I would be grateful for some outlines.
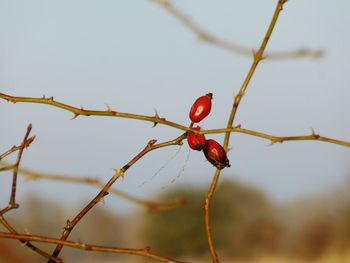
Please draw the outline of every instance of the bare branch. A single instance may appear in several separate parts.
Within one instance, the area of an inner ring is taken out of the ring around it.
[[[21,174],[28,180],[42,180],[59,181],[69,183],[75,183],[89,185],[97,187],[103,190],[104,184],[98,178],[80,177],[46,173],[38,172],[29,169],[21,168],[17,171]],[[156,212],[174,209],[182,206],[186,204],[186,200],[179,198],[173,201],[161,203],[153,201],[143,199],[113,188],[109,189],[109,193],[110,193],[125,199],[129,201],[146,207],[151,212]]]
[[[220,38],[209,33],[200,26],[181,11],[169,0],[150,0],[154,3],[160,6],[180,22],[188,29],[194,34],[196,35],[198,39],[217,47],[240,55],[250,57],[252,52],[251,53],[252,48],[247,48]],[[324,52],[321,50],[312,50],[305,48],[293,51],[281,52],[276,52],[267,54],[266,57],[269,59],[287,59],[304,57],[319,58],[323,56]]]
[[[281,11],[283,10],[283,6],[287,0],[278,0],[275,11],[272,18],[271,22],[268,28],[264,38],[258,51],[253,53],[254,57],[253,62],[249,71],[246,77],[238,94],[234,99],[233,107],[231,111],[227,126],[227,128],[233,128],[233,122],[240,102],[243,97],[253,75],[259,63],[264,57],[264,52],[277,21]],[[219,261],[215,248],[214,243],[212,237],[210,223],[210,209],[211,201],[220,177],[221,170],[217,169],[209,190],[206,197],[204,207],[204,216],[206,228],[208,243],[213,263],[218,263]],[[224,142],[224,147],[225,151],[227,151],[230,138],[231,132],[226,132]]]
[[[163,262],[186,263],[182,261],[179,261],[162,256],[158,254],[152,252],[150,247],[147,247],[139,249],[122,248],[116,247],[105,246],[91,245],[83,243],[64,240],[57,239],[44,236],[33,235],[23,234],[17,234],[2,232],[0,232],[0,238],[14,239],[30,241],[41,242],[45,243],[58,244],[58,245],[72,247],[78,249],[89,251],[103,252],[107,252],[119,254],[123,254],[136,255],[145,257]]]
[[[73,229],[86,214],[99,202],[107,195],[110,188],[119,177],[124,177],[125,172],[145,155],[151,151],[160,148],[173,145],[182,145],[182,140],[186,137],[186,133],[173,140],[168,141],[163,143],[156,144],[156,140],[150,140],[144,149],[120,169],[116,169],[113,176],[96,196],[96,197],[87,204],[72,220],[68,220],[64,231],[60,239],[63,241],[67,239]],[[62,249],[64,245],[58,244],[52,254],[53,257],[57,257]],[[53,263],[51,260],[49,263]]]

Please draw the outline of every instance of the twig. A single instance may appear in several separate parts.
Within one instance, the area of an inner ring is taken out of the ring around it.
[[[217,134],[231,132],[241,133],[265,139],[270,140],[271,144],[280,143],[282,143],[288,141],[320,141],[339,145],[347,147],[350,147],[350,142],[334,139],[327,137],[322,136],[318,134],[313,131],[310,135],[290,136],[276,136],[252,130],[246,129],[241,128],[241,125],[238,125],[238,126],[230,128],[217,129],[207,130],[203,130],[199,131],[199,134]]]
[[[95,186],[103,190],[104,184],[97,178],[81,177],[69,176],[54,174],[45,173],[33,171],[28,169],[21,168],[17,171],[21,174],[28,180],[45,180],[58,181],[70,183],[75,183],[88,185]],[[133,196],[129,194],[116,189],[111,188],[108,193],[110,193],[123,198],[127,200],[143,206],[147,207],[150,212],[155,212],[168,210],[176,208],[185,205],[186,201],[187,200],[179,198],[171,202],[161,203],[143,199],[138,197]]]
[[[109,109],[107,111],[89,110],[81,109],[56,101],[52,97],[48,98],[18,97],[0,93],[0,98],[14,103],[18,102],[46,104],[72,112],[76,116],[82,115],[87,116],[108,116],[125,118],[136,119],[158,123],[178,129],[186,132],[190,131],[196,134],[217,134],[235,132],[243,133],[258,137],[280,142],[284,141],[303,140],[317,140],[350,147],[350,143],[345,141],[319,136],[317,139],[309,136],[294,136],[286,137],[274,136],[246,129],[242,129],[238,126],[236,127],[232,127],[232,122],[230,127],[224,128],[197,131],[191,127],[188,127],[174,122],[168,121],[164,118],[160,118],[156,113],[154,117],[127,113],[116,112]],[[244,94],[241,89],[240,95],[237,95],[235,99],[234,110],[233,114],[236,112],[239,102]],[[245,89],[250,82],[246,80],[244,85]],[[12,167],[8,167],[4,170],[12,169]],[[250,78],[253,76],[250,73]]]
[[[157,4],[165,10],[180,22],[201,40],[207,43],[222,49],[244,56],[251,57],[251,49],[243,47],[239,45],[225,40],[211,34],[206,31],[181,11],[169,0],[152,0],[153,3]],[[308,57],[317,58],[322,57],[324,52],[321,50],[312,50],[304,48],[298,50],[286,52],[276,52],[267,54],[268,59],[287,59],[303,57]]]
[[[2,238],[23,240],[39,242],[57,244],[63,246],[73,247],[74,248],[89,251],[103,252],[107,252],[119,254],[123,254],[136,255],[141,256],[160,261],[161,262],[185,263],[185,262],[172,259],[160,255],[152,252],[150,247],[147,247],[139,249],[122,248],[116,247],[105,246],[91,245],[83,243],[64,240],[57,239],[44,236],[33,235],[23,234],[17,234],[2,232],[0,232],[0,237]]]
[[[32,124],[29,124],[25,135],[20,147],[15,165],[13,165],[13,177],[11,191],[10,198],[8,206],[0,210],[0,216],[4,215],[7,212],[11,210],[19,207],[19,206],[16,202],[16,196],[17,180],[19,165],[22,157],[23,151],[28,145],[27,144],[29,135],[32,128]],[[33,141],[35,137],[33,137],[33,139],[28,141],[30,142]]]
[[[10,147],[12,148],[0,155],[0,161],[9,155],[21,149],[22,147],[22,145],[18,146],[16,146]],[[36,136],[31,136],[33,137],[28,138],[25,144],[26,147],[29,147],[32,142],[34,141],[35,137]]]
[[[17,232],[7,221],[4,217],[4,214],[10,211],[10,210],[18,208],[19,206],[15,201],[16,197],[17,179],[19,167],[22,156],[24,149],[28,147],[34,140],[35,136],[28,138],[32,128],[32,124],[29,124],[26,133],[22,142],[20,146],[14,146],[9,150],[3,154],[1,156],[0,160],[3,158],[16,151],[19,151],[15,165],[9,165],[1,168],[0,170],[5,171],[3,170],[13,169],[13,178],[10,199],[8,206],[0,210],[0,223],[9,231],[14,234],[17,234]],[[49,254],[28,242],[23,240],[18,240],[32,250],[45,257],[54,261],[52,262],[63,262],[59,258],[55,259]]]
[[[93,200],[88,203],[74,218],[72,221],[68,220],[64,231],[60,239],[61,241],[67,240],[70,234],[73,229],[86,214],[99,202],[107,195],[110,188],[119,177],[123,177],[126,171],[146,154],[151,151],[160,148],[172,145],[182,145],[182,140],[186,137],[186,133],[173,140],[162,143],[156,144],[156,140],[150,140],[145,148],[130,161],[120,169],[115,170],[115,174],[113,176],[96,196]],[[62,249],[64,245],[58,244],[52,254],[53,257],[57,257]],[[48,263],[53,263],[52,261],[48,261]]]
[[[250,69],[246,77],[238,94],[235,98],[228,122],[227,128],[232,128],[233,122],[238,108],[241,100],[244,95],[246,90],[255,71],[259,63],[263,58],[265,49],[272,33],[280,13],[283,9],[283,5],[288,1],[286,0],[278,0],[275,11],[270,24],[264,38],[258,51],[253,53],[254,59]],[[218,182],[220,177],[221,170],[217,169],[209,190],[207,194],[204,206],[204,213],[206,230],[208,242],[209,247],[213,263],[218,263],[219,261],[215,248],[212,237],[210,223],[210,207],[212,198]],[[225,135],[224,144],[224,149],[227,151],[231,132],[227,132]]]

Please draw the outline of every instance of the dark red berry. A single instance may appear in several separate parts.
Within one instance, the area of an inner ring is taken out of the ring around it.
[[[194,103],[191,108],[190,111],[189,116],[192,122],[196,123],[201,121],[202,120],[210,113],[211,109],[211,107],[212,93],[209,93],[204,96],[199,97]]]
[[[195,150],[200,151],[202,150],[206,142],[206,140],[204,134],[198,135],[192,132],[188,132],[187,135],[187,140],[189,145],[191,149]],[[192,128],[199,131],[200,129],[200,127],[199,126]]]
[[[212,164],[217,168],[221,170],[222,169],[226,167],[230,167],[229,161],[227,157],[226,153],[224,149],[217,141],[210,139],[205,141],[207,142],[206,143],[203,149],[203,151],[208,161]]]

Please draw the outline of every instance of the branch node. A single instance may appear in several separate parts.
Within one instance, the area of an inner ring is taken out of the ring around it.
[[[124,178],[124,171],[121,169],[113,169],[115,172],[115,176],[121,177]]]
[[[155,139],[153,139],[149,141],[147,145],[147,147],[151,147],[158,141]]]
[[[144,247],[143,251],[149,253],[151,251],[151,247],[149,246],[145,246],[147,247]]]

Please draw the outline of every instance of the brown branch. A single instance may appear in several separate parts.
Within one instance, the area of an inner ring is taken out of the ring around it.
[[[11,96],[0,92],[0,98],[15,103],[20,102],[25,103],[29,103],[46,104],[69,111],[73,113],[73,119],[74,119],[81,115],[84,116],[104,116],[134,119],[152,122],[154,125],[161,124],[179,129],[185,131],[191,130],[191,129],[183,125],[168,121],[164,118],[159,117],[157,113],[153,116],[148,116],[136,114],[126,113],[114,111],[108,107],[107,110],[87,110],[83,108],[79,108],[72,106],[56,101],[55,101],[53,97],[48,98],[44,97],[40,98],[24,97],[19,97]]]
[[[4,214],[10,211],[10,210],[18,208],[19,206],[15,201],[16,197],[17,179],[18,175],[19,167],[22,157],[24,149],[28,147],[34,140],[36,136],[29,137],[32,127],[29,123],[26,133],[22,142],[20,146],[14,146],[9,150],[3,154],[1,156],[0,160],[5,157],[16,151],[19,151],[15,165],[9,165],[1,168],[0,170],[6,170],[13,169],[13,176],[11,192],[10,196],[10,200],[8,206],[0,210],[0,223],[9,231],[14,234],[17,234],[17,232],[4,217]],[[40,255],[53,260],[53,262],[63,262],[59,258],[55,259],[51,255],[31,244],[31,243],[24,240],[18,240],[29,248]]]
[[[109,116],[136,119],[147,121],[150,121],[156,124],[159,123],[184,131],[190,131],[196,134],[216,134],[237,132],[268,139],[274,141],[283,142],[281,141],[308,140],[317,140],[350,147],[350,143],[348,142],[330,138],[321,136],[317,137],[303,136],[292,136],[288,137],[274,136],[246,129],[241,129],[239,124],[237,127],[232,127],[233,119],[241,99],[243,96],[253,72],[251,72],[245,82],[239,94],[235,98],[235,102],[233,106],[234,111],[232,111],[232,124],[230,115],[230,119],[231,127],[207,130],[196,130],[191,127],[188,127],[174,122],[168,121],[164,118],[160,118],[157,113],[154,117],[148,116],[116,112],[109,109],[107,111],[89,110],[80,109],[54,100],[55,99],[51,98],[16,97],[1,93],[0,94],[0,98],[14,103],[18,102],[46,104],[72,112],[77,116],[81,115],[90,116]],[[264,58],[261,54],[261,58],[257,57],[258,51],[254,58],[254,63],[255,67]],[[12,166],[7,166],[9,167],[0,168],[0,171],[9,170],[13,168]]]
[[[186,263],[185,262],[172,259],[160,255],[152,252],[150,247],[147,247],[139,249],[122,248],[116,247],[104,246],[92,245],[83,243],[64,240],[57,239],[43,236],[22,234],[17,234],[2,232],[0,232],[0,238],[15,239],[39,242],[57,244],[62,246],[66,246],[87,251],[106,252],[121,254],[137,255],[160,261],[161,262]]]
[[[17,171],[21,174],[28,180],[45,180],[58,181],[70,183],[75,183],[89,185],[97,187],[103,190],[104,184],[97,178],[81,177],[69,176],[54,174],[45,173],[33,171],[28,169],[21,168]],[[150,212],[155,212],[168,210],[183,206],[187,200],[179,198],[171,202],[161,203],[143,199],[129,194],[116,189],[111,188],[108,193],[110,193],[123,198],[131,202],[147,207]]]
[[[0,210],[0,216],[4,215],[7,212],[11,210],[19,207],[19,206],[16,202],[16,196],[17,180],[19,165],[22,157],[23,151],[27,146],[27,142],[31,143],[34,139],[35,138],[34,136],[32,140],[28,140],[29,135],[32,128],[32,124],[29,124],[25,135],[20,147],[19,146],[19,150],[16,162],[12,167],[13,171],[13,175],[11,191],[10,198],[8,206]]]
[[[157,4],[165,10],[180,22],[201,40],[207,43],[222,49],[244,56],[250,57],[252,49],[243,47],[239,45],[225,40],[213,35],[209,33],[200,26],[181,11],[169,0],[152,0],[153,3]],[[304,48],[298,50],[286,52],[276,52],[267,54],[268,59],[287,59],[305,57],[319,58],[323,56],[324,52],[321,50],[312,50]]]
[[[68,238],[70,234],[73,229],[86,214],[99,202],[107,195],[110,188],[119,177],[123,177],[126,171],[139,160],[145,155],[149,152],[154,150],[160,148],[172,145],[181,145],[184,138],[186,138],[186,133],[173,140],[162,143],[156,144],[156,140],[150,140],[144,149],[120,169],[115,170],[115,174],[113,176],[96,196],[96,197],[89,202],[72,220],[68,220],[64,231],[60,239],[60,240],[64,241]],[[64,246],[62,244],[58,244],[52,254],[53,257],[57,257]],[[50,259],[49,263],[53,263]]]
[[[350,147],[350,142],[345,141],[322,136],[313,130],[310,135],[290,136],[277,136],[264,133],[252,130],[241,128],[241,124],[231,128],[216,129],[196,131],[200,134],[217,134],[231,132],[241,133],[265,139],[270,140],[271,144],[282,143],[288,141],[320,141],[328,143],[336,144],[341,146]]]
[[[31,243],[27,240],[22,239],[18,239],[19,241],[30,249],[42,256],[48,259],[52,259],[54,262],[58,262],[59,263],[64,262],[59,258],[55,258],[46,252],[40,249]],[[18,235],[18,233],[5,218],[1,215],[0,218],[0,222],[9,232],[13,234]]]
[[[272,19],[267,31],[258,51],[253,53],[254,57],[253,62],[249,71],[246,77],[238,94],[235,98],[228,122],[227,128],[233,128],[233,122],[240,102],[243,97],[253,75],[258,65],[264,56],[264,52],[272,33],[278,19],[280,13],[283,9],[283,5],[288,1],[286,0],[278,0]],[[209,190],[206,197],[204,207],[204,214],[206,230],[208,242],[209,247],[213,263],[218,263],[219,261],[215,248],[214,243],[212,238],[210,220],[210,209],[211,201],[220,177],[221,170],[217,169]],[[227,151],[230,138],[231,132],[227,132],[225,135],[224,144],[224,149]]]

